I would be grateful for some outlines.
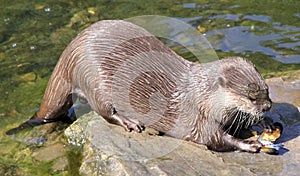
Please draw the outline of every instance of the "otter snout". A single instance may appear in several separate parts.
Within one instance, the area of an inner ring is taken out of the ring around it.
[[[269,111],[272,105],[271,101],[266,101],[261,105],[259,107],[260,111],[263,112]]]

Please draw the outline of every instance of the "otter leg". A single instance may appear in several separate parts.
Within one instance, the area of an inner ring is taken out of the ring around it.
[[[60,121],[67,123],[71,123],[73,122],[69,117],[67,114],[68,114],[68,110],[70,109],[73,104],[72,98],[72,94],[67,95],[69,96],[63,97],[65,98],[60,101],[62,101],[60,105],[61,106],[52,106],[52,108],[50,108],[47,106],[46,106],[44,102],[42,104],[39,111],[34,114],[29,120],[19,126],[20,127],[30,126],[34,127],[35,126],[53,122]]]
[[[68,116],[68,110],[72,107],[73,103],[73,96],[76,100],[76,97],[71,94],[70,94],[63,97],[60,97],[60,103],[55,106],[56,105],[50,106],[49,107],[49,103],[43,101],[39,111],[33,115],[29,121],[30,122],[38,123],[40,122],[41,124],[45,123],[49,123],[57,121],[60,121],[68,123],[72,123],[70,118]]]
[[[36,113],[31,119],[32,120],[38,121],[39,120],[43,123],[47,123],[57,121],[66,121],[67,113],[73,104],[72,98],[76,99],[77,97],[78,96],[73,96],[72,90],[72,86],[70,82],[63,79],[63,78],[60,76],[64,74],[59,72],[61,71],[56,67],[49,81],[46,89],[44,95],[41,105],[39,109]]]
[[[62,107],[55,109],[57,111],[48,111],[53,113],[52,116],[48,116],[53,118],[51,118],[45,119],[47,118],[40,118],[37,114],[41,111],[39,111],[33,115],[30,119],[23,123],[18,126],[19,127],[13,128],[11,129],[6,132],[7,135],[12,135],[17,133],[25,129],[32,128],[36,126],[41,125],[47,123],[58,121],[62,121],[68,123],[72,123],[72,121],[68,116],[67,118],[67,113],[68,109],[72,106],[72,96],[68,96],[68,100],[66,101]],[[42,106],[41,108],[43,108]]]
[[[17,127],[9,130],[5,133],[9,135],[14,134],[15,134],[24,129],[30,128],[47,123],[58,121],[62,121],[68,123],[72,123],[72,121],[67,115],[68,111],[71,107],[73,104],[72,98],[71,87],[69,83],[65,81],[60,80],[60,77],[56,77],[54,73],[53,73],[51,78],[50,79],[44,95],[43,100],[39,109],[31,118]]]
[[[129,132],[134,131],[139,133],[143,131],[144,130],[144,126],[139,120],[132,118],[126,117],[120,114],[111,101],[111,100],[102,97],[106,97],[107,96],[103,94],[104,90],[99,90],[93,94],[95,94],[94,100],[89,101],[90,105],[91,105],[92,109],[96,111],[96,113],[103,117],[109,123],[121,126],[127,131]]]
[[[110,123],[111,123],[124,127],[125,130],[129,132],[134,131],[140,133],[145,129],[143,124],[140,121],[132,119],[129,119],[120,115],[116,112],[109,118],[106,118],[106,120]]]
[[[229,145],[239,150],[248,152],[255,153],[259,152],[262,146],[262,144],[260,142],[256,141],[250,141],[246,140],[238,139],[224,132],[223,139],[226,145]]]

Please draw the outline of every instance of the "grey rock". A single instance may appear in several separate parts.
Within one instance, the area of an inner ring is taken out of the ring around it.
[[[125,132],[123,128],[108,124],[103,118],[92,112],[81,117],[65,131],[65,135],[75,141],[82,141],[82,135],[79,135],[79,139],[75,139],[78,133],[72,133],[80,128],[86,138],[85,143],[80,142],[74,145],[83,145],[83,162],[80,168],[80,173],[83,175],[158,175],[253,175],[250,170],[240,165],[225,163],[222,158],[207,149],[205,146],[172,138],[165,136],[149,135],[153,133],[153,129],[148,129],[141,134]],[[89,119],[87,123],[86,119]]]
[[[269,87],[270,97],[271,98],[273,102],[282,103],[288,103],[298,107],[300,107],[300,70],[299,72],[299,76],[296,77],[298,78],[293,79],[289,79],[285,77],[283,77],[267,79],[266,82],[267,83]]]

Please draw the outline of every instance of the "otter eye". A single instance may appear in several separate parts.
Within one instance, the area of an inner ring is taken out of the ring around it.
[[[252,101],[253,101],[257,99],[258,93],[257,91],[248,91],[248,98]]]
[[[248,96],[248,98],[252,101],[256,100],[257,99],[253,96]]]
[[[260,90],[259,86],[255,83],[251,83],[247,85],[248,89],[246,92],[247,92],[247,94],[248,98],[252,101],[255,101],[259,95],[260,91]]]

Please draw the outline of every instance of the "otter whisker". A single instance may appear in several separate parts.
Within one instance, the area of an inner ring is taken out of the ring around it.
[[[235,127],[235,130],[233,131],[233,135],[235,135],[239,132],[240,128],[239,123],[240,125],[241,120],[240,115],[241,114],[237,113],[235,122],[232,124],[232,127]]]
[[[238,132],[243,128],[243,124],[244,124],[246,120],[247,122],[248,117],[246,116],[248,115],[241,111],[237,111],[240,113],[238,113],[238,117],[237,117],[239,120],[238,124],[236,125],[236,129],[234,133],[235,136],[237,133]]]
[[[233,129],[234,129],[233,134],[234,135],[238,133],[238,132],[241,128],[242,127],[238,124],[240,124],[242,120],[241,118],[242,116],[242,112],[235,108],[230,110],[224,115],[227,116],[228,120],[226,121],[230,122],[231,122],[229,126],[227,128],[226,126],[226,122],[223,125],[222,123],[222,128],[226,127],[225,132],[228,133]]]
[[[258,115],[253,115],[249,113],[242,111],[241,111],[236,108],[232,108],[234,109],[227,110],[225,114],[224,112],[224,116],[226,120],[226,121],[221,124],[220,128],[221,128],[225,131],[223,132],[229,133],[235,136],[239,134],[240,130],[244,128],[247,129],[256,123],[260,118]]]

